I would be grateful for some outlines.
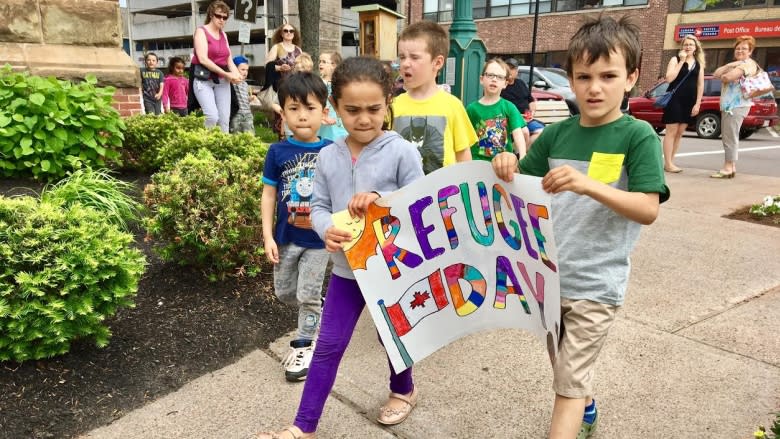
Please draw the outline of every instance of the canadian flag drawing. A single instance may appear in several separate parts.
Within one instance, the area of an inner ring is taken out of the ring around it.
[[[442,281],[440,270],[436,270],[433,274],[417,282],[407,289],[397,303],[386,307],[386,317],[395,331],[396,336],[401,337],[411,331],[413,327],[426,317],[441,310],[449,304]],[[380,301],[380,306],[383,306],[383,301]]]

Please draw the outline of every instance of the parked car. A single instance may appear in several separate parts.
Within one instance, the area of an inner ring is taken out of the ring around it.
[[[705,75],[704,91],[699,114],[695,119],[695,123],[687,126],[689,131],[695,131],[699,137],[707,139],[719,138],[721,130],[720,108],[719,104],[721,88],[721,81],[710,75]],[[780,119],[777,115],[778,106],[773,96],[769,94],[752,100],[754,104],[751,108],[748,116],[744,119],[740,133],[740,139],[747,138],[763,127],[775,126]],[[654,107],[655,100],[667,91],[668,83],[660,82],[642,96],[629,98],[629,113],[638,119],[644,120],[650,123],[659,134],[666,126],[662,123],[663,109]]]
[[[546,67],[534,67],[534,78],[533,83],[529,82],[529,76],[530,66],[518,66],[518,78],[522,80],[527,84],[531,84],[532,88],[561,95],[569,107],[571,114],[579,114],[578,107],[574,93],[571,88],[565,70],[556,68]]]

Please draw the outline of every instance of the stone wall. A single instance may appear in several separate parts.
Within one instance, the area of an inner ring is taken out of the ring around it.
[[[95,75],[101,85],[111,85],[118,88],[116,95],[125,101],[117,100],[115,106],[123,115],[140,114],[140,76],[137,68],[129,57],[121,49],[122,36],[118,0],[1,0],[0,5],[0,65],[10,64],[14,70],[25,70],[35,75],[48,76],[71,80],[80,80],[90,73]]]

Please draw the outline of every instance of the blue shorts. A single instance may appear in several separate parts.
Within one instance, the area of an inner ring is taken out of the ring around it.
[[[534,134],[543,130],[545,125],[541,122],[535,119],[530,120],[532,121],[527,122],[527,126],[530,134]]]

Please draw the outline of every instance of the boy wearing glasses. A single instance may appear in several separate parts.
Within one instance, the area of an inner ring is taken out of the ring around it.
[[[520,158],[525,157],[526,147],[522,128],[526,126],[524,119],[515,105],[501,97],[501,92],[507,85],[508,66],[502,59],[494,58],[485,63],[480,79],[484,94],[479,100],[471,103],[466,109],[469,118],[479,140],[471,146],[471,154],[473,159],[491,161],[495,156],[504,151],[513,153]]]

